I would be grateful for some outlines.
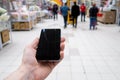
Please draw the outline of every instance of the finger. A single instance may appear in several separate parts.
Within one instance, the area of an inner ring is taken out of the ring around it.
[[[62,60],[64,57],[64,52],[62,50],[60,53],[60,59]]]
[[[31,44],[31,47],[35,49],[37,48],[39,41],[39,39],[37,37],[36,40],[35,38]]]
[[[61,61],[64,57],[64,52],[62,50],[60,53],[60,61],[56,62],[53,62],[53,67],[55,67],[58,63],[62,62]],[[51,63],[51,62],[50,61],[50,63]]]
[[[63,36],[61,39],[61,42],[64,42],[65,40],[65,38]]]
[[[60,45],[60,50],[63,51],[64,51],[65,45],[66,44],[62,43]]]

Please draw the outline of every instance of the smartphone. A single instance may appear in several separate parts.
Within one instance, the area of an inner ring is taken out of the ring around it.
[[[61,30],[59,29],[43,29],[42,28],[41,33],[38,46],[36,55],[36,59],[39,61],[56,61],[60,60],[60,48],[61,34]]]

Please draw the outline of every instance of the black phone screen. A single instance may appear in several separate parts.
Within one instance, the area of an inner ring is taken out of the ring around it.
[[[60,58],[60,46],[61,34],[61,30],[59,29],[42,29],[39,42],[36,55],[36,59],[39,60],[59,60]]]

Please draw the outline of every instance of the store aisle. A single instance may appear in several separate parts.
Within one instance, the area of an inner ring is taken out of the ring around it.
[[[11,43],[7,45],[1,50],[0,51],[0,80],[1,80],[10,73],[16,69],[20,65],[23,53],[24,47],[32,41],[35,37],[39,37],[40,33],[40,30],[43,28],[61,28],[62,30],[62,36],[64,36],[66,38],[65,57],[61,63],[57,66],[46,80],[120,80],[120,48],[119,50],[120,46],[120,34],[119,30],[120,28],[116,25],[110,24],[112,25],[107,25],[99,23],[99,25],[97,25],[98,29],[99,30],[90,31],[89,28],[89,20],[88,18],[86,22],[81,23],[79,18],[78,24],[78,28],[76,29],[71,26],[73,25],[68,25],[66,29],[63,28],[63,20],[61,16],[59,14],[59,19],[55,21],[51,19],[45,20],[44,20],[38,24],[30,31],[16,31],[12,32],[12,43]]]

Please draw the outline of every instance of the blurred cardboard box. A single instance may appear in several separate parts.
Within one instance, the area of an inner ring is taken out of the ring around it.
[[[10,40],[9,31],[7,28],[5,31],[4,29],[1,33],[2,41],[3,44],[9,41]]]
[[[97,18],[99,22],[107,23],[111,23],[114,24],[116,19],[116,11],[105,11],[100,13],[102,13],[102,16],[100,17],[98,16]]]
[[[116,6],[119,7],[120,7],[120,0],[118,1],[116,1]]]

